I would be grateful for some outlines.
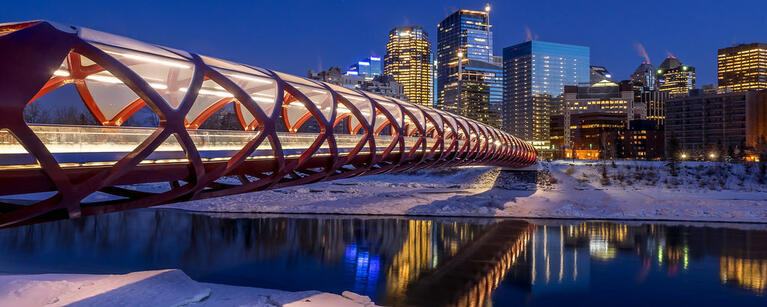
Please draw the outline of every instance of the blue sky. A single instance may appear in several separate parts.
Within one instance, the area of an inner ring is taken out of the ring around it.
[[[415,24],[423,26],[436,42],[436,24],[457,8],[482,9],[487,1],[263,1],[114,1],[10,1],[0,11],[0,22],[43,19],[88,27],[170,47],[178,48],[303,76],[308,69],[326,68],[330,66],[348,66],[358,58],[372,54],[383,55],[388,31],[395,26]],[[716,82],[716,49],[738,43],[767,42],[767,0],[700,1],[662,0],[608,1],[536,0],[532,1],[492,1],[491,21],[495,37],[495,53],[500,55],[503,47],[526,41],[528,28],[531,36],[541,40],[590,46],[592,65],[606,66],[617,79],[625,79],[643,60],[635,46],[641,42],[656,67],[669,54],[675,55],[686,64],[697,67],[698,85]]]

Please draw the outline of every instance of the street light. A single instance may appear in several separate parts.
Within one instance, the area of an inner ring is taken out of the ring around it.
[[[683,159],[683,160],[687,158],[687,154],[686,153],[682,153],[681,155],[681,159]]]
[[[485,10],[485,11],[489,13],[491,9],[491,7],[489,3],[487,5],[486,3]]]
[[[712,159],[712,160],[716,158],[716,154],[712,152],[712,153],[709,154],[710,159]]]

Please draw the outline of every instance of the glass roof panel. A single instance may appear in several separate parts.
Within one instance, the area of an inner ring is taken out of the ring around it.
[[[169,106],[175,109],[179,107],[192,78],[194,72],[193,63],[186,60],[182,60],[149,54],[126,49],[99,44],[93,45],[102,50],[127,66],[143,79],[162,96]]]
[[[79,35],[83,40],[119,47],[170,58],[185,60],[184,58],[172,52],[168,51],[161,47],[125,37],[99,31],[87,28],[80,28]]]

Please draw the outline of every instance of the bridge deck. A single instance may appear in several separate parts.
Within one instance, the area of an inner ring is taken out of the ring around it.
[[[111,165],[129,153],[154,132],[156,128],[44,125],[33,125],[29,127],[35,132],[62,167],[78,167]],[[204,162],[226,160],[234,155],[250,141],[258,136],[258,132],[252,131],[217,130],[189,130],[190,135]],[[17,168],[38,168],[36,159],[24,149],[8,131],[0,129],[0,169]],[[283,154],[287,157],[296,157],[303,153],[319,135],[315,133],[294,133],[278,132],[278,138],[282,147]],[[186,156],[182,148],[175,138],[171,137],[141,163],[171,163],[186,162]],[[339,156],[346,156],[362,139],[363,135],[335,134]],[[274,153],[267,138],[251,155],[247,160],[272,158]],[[393,140],[393,136],[379,135],[375,137],[377,151],[383,151]],[[409,151],[415,144],[418,137],[405,137],[405,148]],[[325,142],[315,154],[321,155],[330,153],[330,147]],[[426,138],[429,147],[435,143],[436,139]],[[362,151],[369,151],[367,144]]]

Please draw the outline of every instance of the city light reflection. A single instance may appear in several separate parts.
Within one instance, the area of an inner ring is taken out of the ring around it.
[[[57,272],[120,273],[159,268],[179,268],[196,280],[296,291],[314,289],[339,293],[346,290],[370,296],[378,304],[395,305],[488,306],[505,304],[510,288],[525,295],[523,301],[576,293],[594,293],[606,281],[644,292],[658,286],[649,280],[666,279],[677,282],[690,279],[708,292],[739,291],[763,297],[767,286],[767,231],[635,223],[631,224],[599,222],[557,222],[479,219],[434,219],[331,217],[316,216],[304,217],[221,215],[192,214],[173,211],[138,210],[89,218],[0,230],[0,270],[11,274]]]

